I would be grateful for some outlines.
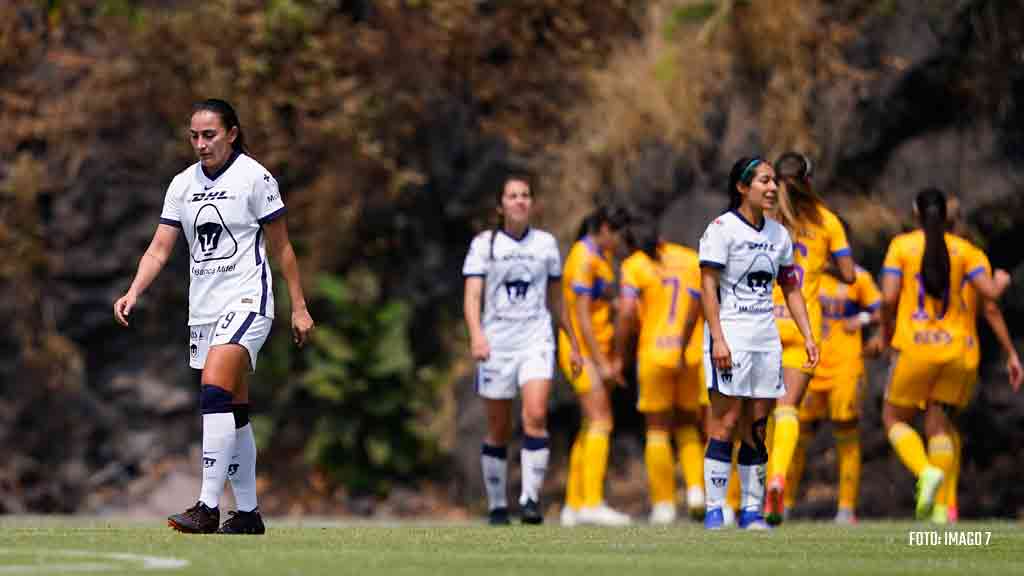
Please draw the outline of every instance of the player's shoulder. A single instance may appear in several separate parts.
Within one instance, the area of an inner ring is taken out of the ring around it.
[[[781,223],[774,219],[766,216],[764,226],[761,233],[766,236],[774,243],[790,242],[790,235],[788,230]]]
[[[531,234],[533,234],[533,241],[537,244],[546,248],[553,248],[557,250],[558,242],[555,236],[551,232],[536,228],[531,228]]]
[[[916,230],[902,233],[895,235],[890,242],[890,247],[897,248],[909,248],[912,244],[924,241],[923,240],[923,233],[919,230]]]
[[[821,217],[822,223],[826,228],[841,227],[841,223],[837,214],[826,205],[823,203],[818,203],[818,210]]]
[[[649,258],[642,250],[636,250],[623,260],[621,265],[624,270],[640,268]]]
[[[696,251],[686,246],[671,242],[665,242],[662,247],[664,257],[673,261],[685,264],[690,263],[695,263],[698,259],[698,255]]]
[[[236,159],[236,163],[246,177],[254,181],[261,180],[276,183],[276,180],[269,170],[258,161],[247,154],[241,152]]]

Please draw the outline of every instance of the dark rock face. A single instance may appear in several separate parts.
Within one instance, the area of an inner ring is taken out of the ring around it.
[[[176,119],[194,94],[151,92],[160,68],[118,50],[89,13],[68,13],[62,30],[49,29],[40,10],[4,8],[0,21],[13,29],[18,54],[0,59],[0,124],[11,127],[12,138],[0,144],[0,246],[24,266],[1,265],[0,334],[0,443],[10,458],[0,473],[0,512],[72,512],[101,502],[126,482],[150,472],[167,456],[186,454],[199,435],[194,378],[186,363],[186,261],[181,247],[136,310],[130,331],[113,325],[110,304],[125,289],[156,224],[167,182],[190,161]],[[394,77],[373,69],[371,56],[328,72],[351,75],[353,85],[391,82],[405,103],[384,148],[388,161],[418,174],[395,195],[383,189],[386,170],[360,156],[352,142],[323,135],[301,139],[310,126],[331,121],[336,110],[311,110],[287,98],[288,91],[330,100],[299,78],[242,93],[254,102],[274,101],[259,109],[271,159],[302,223],[336,221],[301,212],[304,204],[324,213],[357,205],[354,225],[319,237],[305,247],[339,270],[363,260],[379,270],[390,292],[409,296],[415,309],[413,346],[418,359],[434,358],[451,350],[437,338],[439,323],[461,315],[461,261],[475,230],[491,225],[493,166],[513,150],[542,166],[573,125],[563,114],[583,91],[580,70],[607,55],[611,42],[639,36],[639,17],[627,9],[603,16],[595,3],[575,17],[591,26],[579,37],[560,27],[557,2],[543,3],[521,20],[497,3],[480,3],[480,36],[447,36],[453,52],[429,51],[437,37],[414,38],[372,1],[340,2],[334,15],[373,33],[331,49],[383,53],[406,33],[423,51],[393,48]],[[835,207],[856,217],[859,260],[877,272],[888,240],[917,190],[931,184],[961,195],[968,223],[994,262],[1021,277],[1024,161],[1024,13],[1015,2],[980,1],[936,3],[894,3],[890,12],[873,10],[870,2],[823,2],[823,18],[849,21],[858,31],[841,51],[846,64],[866,74],[814,83],[808,120],[819,151],[816,183]],[[750,118],[769,105],[735,89],[708,116],[709,143],[695,150],[677,150],[660,142],[642,142],[625,200],[639,211],[663,215],[665,234],[693,246],[704,226],[724,205],[725,173],[733,159],[768,146],[772,139]],[[984,363],[978,398],[959,420],[967,439],[960,505],[964,515],[1016,515],[1024,501],[1013,474],[1024,443],[1024,410],[1002,381],[1000,353],[983,327]],[[879,422],[885,368],[873,366],[863,425],[862,515],[906,515],[911,508],[912,480],[891,452]],[[446,471],[458,503],[480,503],[478,446],[483,436],[483,413],[469,381],[456,384],[455,473]],[[551,403],[556,452],[568,447],[579,417],[564,382]],[[810,490],[836,480],[827,434],[812,446],[805,485]],[[643,429],[625,394],[617,415],[619,444],[632,454]],[[1012,333],[1024,330],[1022,288],[1014,287],[1003,302]],[[351,170],[352,184],[322,183],[313,175],[339,165]],[[828,499],[808,499],[799,512],[830,515]],[[177,62],[167,73],[201,85],[205,70],[179,71]],[[523,86],[521,95],[502,96],[499,80],[508,76]],[[296,152],[273,145],[282,134],[294,139]],[[186,2],[158,2],[150,5],[169,12]],[[304,69],[305,61],[283,57],[287,69]],[[546,492],[552,502],[564,487],[551,481]],[[566,238],[577,223],[561,222],[557,231]],[[338,192],[343,186],[362,187],[362,195]],[[316,195],[329,196],[336,205],[314,204]],[[558,202],[558,191],[548,189],[544,201]],[[508,31],[524,29],[534,45]],[[118,86],[109,98],[88,97]]]

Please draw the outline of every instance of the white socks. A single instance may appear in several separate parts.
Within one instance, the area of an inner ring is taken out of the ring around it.
[[[539,502],[539,494],[543,484],[548,464],[550,452],[548,437],[541,437],[525,436],[521,452],[522,482],[522,490],[519,503],[524,506],[529,499],[536,503]]]
[[[236,438],[235,421],[234,414],[230,412],[222,413],[204,414],[202,418],[203,422],[202,460],[203,464],[203,480],[199,500],[211,508],[218,507],[230,463],[235,452]]]
[[[251,422],[244,426],[236,430],[236,441],[234,453],[231,464],[228,468],[228,476],[230,480],[238,511],[245,512],[251,512],[258,507],[256,491],[256,460],[257,452]]]
[[[508,507],[507,500],[507,446],[493,446],[483,443],[481,451],[481,462],[484,484],[486,491],[490,510]]]

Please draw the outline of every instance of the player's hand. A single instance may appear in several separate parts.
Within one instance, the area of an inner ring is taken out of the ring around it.
[[[993,281],[997,290],[1001,294],[1011,283],[1011,276],[1006,270],[1000,269],[996,269],[993,274]]]
[[[731,356],[731,352],[727,344],[722,340],[714,338],[712,348],[712,365],[719,370],[724,371],[731,370],[732,365]]]
[[[129,317],[136,303],[137,298],[134,292],[130,291],[115,301],[113,306],[115,319],[120,324],[125,327],[129,327]]]
[[[611,379],[617,386],[625,386],[624,371],[624,364],[622,358],[618,357],[614,357],[610,362],[610,366],[612,374]]]
[[[570,353],[570,366],[573,381],[574,380],[579,377],[583,369],[583,359],[578,349],[572,349]]]
[[[1014,392],[1019,392],[1021,385],[1024,380],[1024,370],[1017,355],[1013,354],[1007,361],[1006,367],[1008,371],[1010,384]]]
[[[819,361],[819,349],[813,341],[806,341],[805,346],[807,357],[807,362],[803,367],[807,369],[812,369],[816,367]]]
[[[610,361],[602,356],[599,356],[596,360],[599,376],[603,382],[610,382],[614,380],[615,375],[615,371]]]
[[[479,337],[471,339],[471,353],[474,360],[482,362],[488,360],[490,355],[490,349],[489,344],[485,336],[481,335]]]
[[[314,322],[306,308],[292,311],[292,325],[293,339],[296,345],[301,348],[308,339],[310,334],[314,327]]]

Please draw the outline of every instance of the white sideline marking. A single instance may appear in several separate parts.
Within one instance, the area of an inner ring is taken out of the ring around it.
[[[31,555],[41,559],[50,556],[66,558],[82,558],[88,560],[101,560],[97,562],[13,565],[0,565],[0,574],[35,574],[81,572],[104,572],[138,570],[171,570],[184,568],[190,564],[188,560],[174,558],[150,556],[127,553],[111,553],[80,550],[16,549],[0,549],[0,556],[16,554],[20,556]]]

